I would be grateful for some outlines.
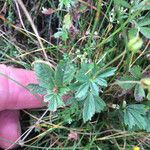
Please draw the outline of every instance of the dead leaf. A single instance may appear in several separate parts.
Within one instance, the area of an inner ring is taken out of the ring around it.
[[[55,12],[55,10],[51,8],[47,8],[49,9],[43,7],[42,10],[43,8],[42,12],[43,14],[48,15],[49,15]]]

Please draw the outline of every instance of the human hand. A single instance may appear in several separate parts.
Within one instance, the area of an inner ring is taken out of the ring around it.
[[[33,71],[29,71],[22,69],[16,69],[11,67],[7,67],[4,65],[0,65],[0,147],[4,149],[6,149],[9,147],[13,148],[17,145],[10,146],[20,137],[21,131],[19,119],[19,110],[22,109],[37,108],[42,106],[42,102],[33,95],[22,86],[26,86],[30,83],[36,83],[36,81],[35,76]]]

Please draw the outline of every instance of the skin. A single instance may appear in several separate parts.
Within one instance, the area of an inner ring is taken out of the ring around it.
[[[4,149],[7,149],[12,143],[18,139],[21,134],[21,131],[19,119],[19,110],[24,109],[28,109],[41,107],[43,106],[41,101],[41,97],[40,99],[31,94],[28,90],[21,86],[22,85],[26,86],[30,83],[37,83],[34,72],[33,71],[29,71],[22,69],[17,69],[3,65],[0,65],[0,147]],[[21,84],[20,86],[15,82],[10,79],[12,79],[16,81]],[[16,147],[16,145],[14,145],[10,148],[12,148]]]

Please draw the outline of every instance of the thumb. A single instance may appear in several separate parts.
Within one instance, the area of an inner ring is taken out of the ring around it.
[[[22,69],[17,69],[10,67],[4,66],[6,65],[0,65],[0,96],[0,110],[11,109],[20,109],[33,108],[40,107],[42,106],[42,102],[33,95],[23,87],[23,86],[27,86],[30,83],[36,83],[35,75],[33,71],[30,71]],[[16,80],[19,84],[24,85],[22,86],[19,85],[15,82],[10,79]]]
[[[1,111],[0,114],[0,147],[4,149],[5,149],[12,145],[12,147],[10,148],[13,148],[17,146],[13,144],[19,137],[21,134],[21,132],[19,120],[19,111],[12,110],[12,111],[6,110],[8,111]]]

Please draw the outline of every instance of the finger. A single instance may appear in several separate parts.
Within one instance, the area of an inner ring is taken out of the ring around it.
[[[1,111],[0,114],[0,147],[4,149],[8,148],[10,145],[12,149],[13,148],[17,146],[14,144],[13,143],[19,138],[21,134],[21,130],[19,120],[19,111],[13,110],[4,110],[6,111]]]
[[[0,104],[0,110],[11,109],[20,109],[33,108],[40,107],[42,104],[40,100],[38,99],[23,87],[19,85],[15,82],[8,78],[11,78],[19,83],[24,86],[26,86],[30,83],[36,83],[36,81],[35,76],[33,71],[30,71],[22,69],[17,69],[10,67],[8,67],[4,65],[0,65]],[[5,73],[5,77],[4,75]]]

